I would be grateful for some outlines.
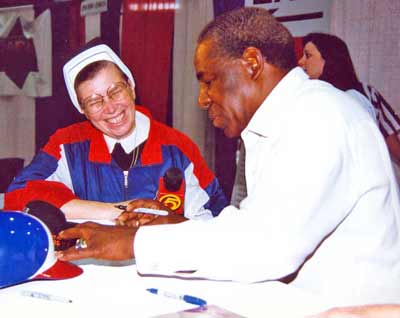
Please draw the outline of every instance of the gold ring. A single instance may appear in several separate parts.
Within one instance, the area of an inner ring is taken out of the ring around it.
[[[75,245],[75,249],[84,249],[88,247],[86,240],[82,239],[84,238],[79,238],[78,240],[77,238]]]

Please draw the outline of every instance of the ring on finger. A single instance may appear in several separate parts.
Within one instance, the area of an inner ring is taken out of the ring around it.
[[[84,249],[88,247],[86,240],[82,238],[78,238],[80,239],[77,239],[75,245],[75,249]]]

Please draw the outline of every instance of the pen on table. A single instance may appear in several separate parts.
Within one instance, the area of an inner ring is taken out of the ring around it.
[[[150,214],[163,216],[167,216],[168,214],[168,212],[164,210],[153,209],[147,208],[138,208],[130,212],[139,213],[145,213]],[[115,205],[113,206],[121,210],[126,211],[127,206],[125,205]]]
[[[164,296],[169,298],[178,299],[182,300],[190,304],[201,306],[205,306],[207,303],[206,301],[200,298],[188,295],[181,295],[166,291],[154,288],[150,288],[146,289],[151,293]]]
[[[54,301],[66,303],[72,303],[72,300],[60,296],[44,293],[35,291],[23,290],[21,291],[21,295],[29,297],[42,299],[50,301]]]

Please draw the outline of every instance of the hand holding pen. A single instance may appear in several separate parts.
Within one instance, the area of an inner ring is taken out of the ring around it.
[[[124,211],[119,215],[115,221],[117,225],[121,225],[133,227],[138,227],[142,225],[152,225],[159,224],[178,223],[183,221],[187,219],[183,216],[175,213],[162,203],[158,201],[149,199],[140,199],[138,200],[134,200],[128,203],[126,207],[124,205],[116,206],[117,207]]]
[[[116,225],[120,225],[134,227],[138,227],[149,223],[153,221],[160,216],[168,216],[169,212],[165,206],[161,203],[157,201],[148,199],[141,199],[137,200],[133,200],[126,205],[114,205],[123,211],[115,220]]]

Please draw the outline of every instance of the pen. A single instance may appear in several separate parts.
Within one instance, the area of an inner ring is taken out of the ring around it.
[[[164,296],[169,298],[178,299],[182,300],[190,304],[201,306],[205,306],[207,303],[206,301],[200,298],[188,295],[181,295],[166,291],[154,288],[150,288],[146,290],[151,293]]]
[[[168,214],[168,212],[164,210],[153,209],[147,208],[137,208],[131,212],[140,213],[145,213],[150,214],[163,216],[167,216]],[[127,206],[123,205],[115,205],[114,207],[118,208],[118,209],[126,211]]]
[[[42,299],[50,301],[56,301],[66,303],[72,303],[72,301],[73,300],[62,297],[50,294],[38,292],[36,291],[22,290],[21,293],[21,295],[29,297]]]

